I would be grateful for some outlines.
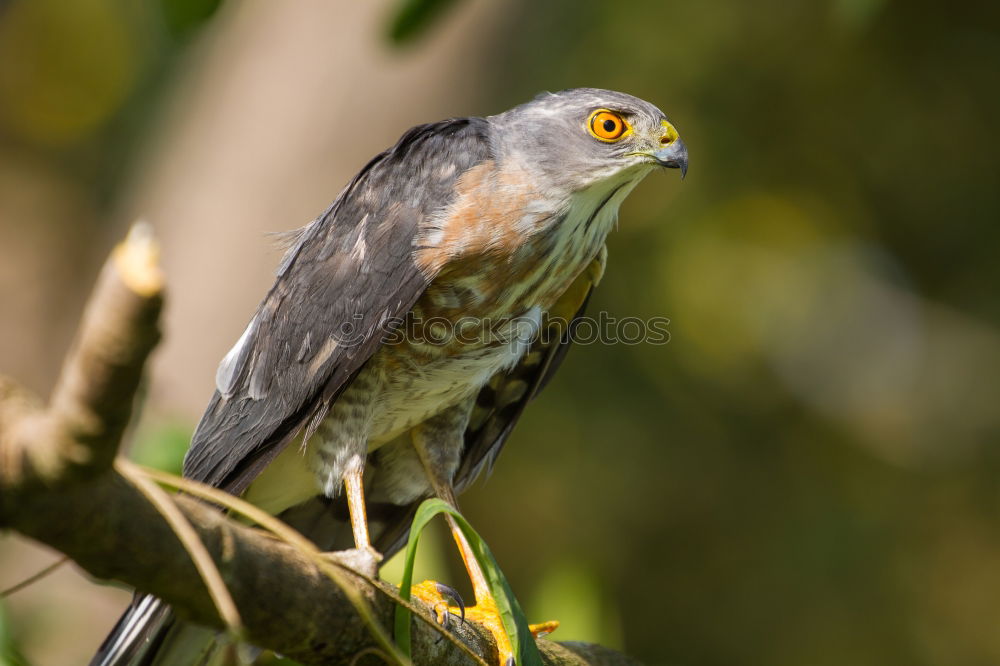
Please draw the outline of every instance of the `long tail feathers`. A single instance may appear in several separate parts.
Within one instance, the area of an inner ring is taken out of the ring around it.
[[[158,645],[174,621],[173,614],[169,607],[157,598],[150,595],[137,595],[104,641],[91,661],[89,666],[137,666],[150,663]]]

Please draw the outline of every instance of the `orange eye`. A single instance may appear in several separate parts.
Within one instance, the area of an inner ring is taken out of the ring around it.
[[[609,142],[613,142],[621,139],[629,128],[625,121],[619,114],[605,110],[597,110],[590,116],[589,127],[591,134],[602,141]]]

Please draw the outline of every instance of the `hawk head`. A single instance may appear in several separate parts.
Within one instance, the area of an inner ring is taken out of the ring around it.
[[[541,170],[545,175],[547,184],[561,186],[572,192],[586,189],[598,182],[628,176],[640,176],[655,168],[677,168],[684,175],[687,169],[687,149],[674,127],[657,107],[639,98],[615,91],[589,88],[577,88],[554,93],[543,93],[531,101],[489,119],[495,130],[492,135],[493,149],[500,159],[513,159]]]

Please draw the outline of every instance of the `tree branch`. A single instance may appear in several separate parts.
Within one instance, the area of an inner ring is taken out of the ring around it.
[[[130,416],[147,358],[159,338],[158,320],[162,305],[163,281],[157,266],[156,246],[148,230],[139,225],[113,253],[102,272],[82,320],[81,327],[47,408],[14,382],[0,377],[0,527],[9,527],[60,550],[97,578],[119,580],[170,602],[180,617],[221,630],[226,627],[190,556],[168,524],[143,494],[111,466]],[[355,656],[378,645],[343,591],[301,550],[225,516],[213,507],[189,497],[175,496],[173,500],[205,546],[237,605],[249,641],[307,664],[349,664]],[[413,651],[415,664],[470,664],[474,661],[457,646],[441,637],[432,620],[415,620]],[[539,640],[546,664],[636,664],[631,659],[600,646]],[[392,626],[393,601],[361,574],[347,575],[348,582],[371,604],[376,618],[385,626]],[[496,663],[496,649],[488,635],[473,625],[454,623],[451,632],[489,663]],[[375,656],[362,658],[355,663],[382,663]]]

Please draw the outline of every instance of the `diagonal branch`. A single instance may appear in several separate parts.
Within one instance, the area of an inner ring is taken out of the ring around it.
[[[111,465],[129,420],[147,357],[159,339],[158,320],[163,300],[156,246],[148,229],[138,225],[112,255],[102,272],[47,408],[12,381],[0,377],[0,528],[11,528],[59,549],[97,578],[119,580],[163,598],[185,619],[224,631],[226,626],[188,551],[148,498]],[[361,575],[347,575],[348,593],[320,571],[308,553],[227,517],[209,505],[189,497],[173,495],[172,502],[204,546],[235,603],[249,641],[308,664],[349,664],[360,655],[374,655],[381,649],[348,597],[362,595],[371,606],[376,620],[390,627],[394,603]],[[547,664],[635,664],[632,659],[598,646],[541,641],[540,645]],[[473,664],[465,652],[441,636],[423,620],[414,626],[414,663]],[[467,623],[452,629],[459,639],[488,662],[496,662],[496,649],[488,635]],[[376,656],[364,656],[355,663],[380,663]]]
[[[0,411],[0,481],[8,487],[63,481],[105,471],[110,465],[129,420],[146,359],[160,338],[158,322],[162,304],[163,279],[157,264],[158,250],[148,225],[139,222],[116,249],[103,268],[46,410],[42,410],[9,380],[0,382],[0,395],[5,405]]]

